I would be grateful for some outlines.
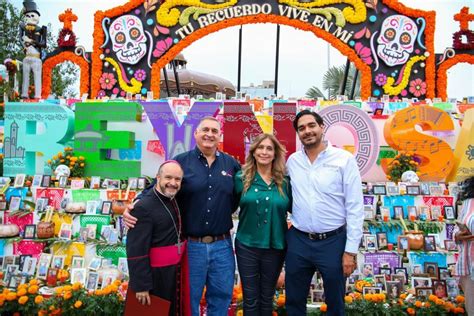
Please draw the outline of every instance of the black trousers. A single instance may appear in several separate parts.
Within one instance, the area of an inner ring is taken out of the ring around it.
[[[313,240],[309,239],[308,235],[292,227],[287,233],[287,239],[288,249],[286,257],[285,275],[286,297],[286,305],[287,315],[292,316],[306,315],[306,304],[312,278],[316,270],[319,270],[322,276],[324,286],[325,300],[328,307],[327,316],[341,316],[345,315],[344,303],[345,287],[345,278],[343,274],[342,263],[342,257],[345,249],[346,237],[346,232],[345,230],[324,240]]]
[[[258,248],[245,246],[236,239],[235,246],[238,268],[241,280],[243,292],[243,310],[245,316],[261,316],[272,315],[273,305],[273,300],[276,284],[282,268],[286,251],[284,250]]]

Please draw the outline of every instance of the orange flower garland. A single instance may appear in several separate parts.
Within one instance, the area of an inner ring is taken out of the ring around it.
[[[80,67],[80,94],[88,93],[89,89],[89,63],[81,56],[79,56],[69,51],[64,51],[45,60],[43,64],[42,82],[42,96],[45,100],[51,92],[52,72],[55,66],[63,62],[69,61]]]
[[[247,24],[262,23],[273,23],[282,24],[295,27],[306,31],[310,31],[320,38],[328,42],[351,60],[361,73],[361,98],[368,99],[372,93],[372,75],[371,68],[358,57],[354,50],[331,34],[326,32],[315,26],[298,20],[294,20],[281,16],[259,14],[261,15],[239,17],[219,22],[198,30],[194,32],[169,49],[164,55],[153,64],[151,72],[151,84],[150,89],[156,97],[159,97],[160,85],[160,70],[164,67],[179,53],[186,47],[203,37],[209,34],[231,26]],[[435,94],[435,60],[434,47],[435,11],[426,11],[408,8],[396,0],[383,0],[384,4],[402,14],[416,18],[421,16],[426,20],[425,39],[425,44],[428,55],[426,60],[425,79],[427,86],[426,98],[434,98]],[[100,47],[104,41],[104,34],[102,28],[102,20],[106,17],[112,18],[130,11],[143,4],[143,0],[132,0],[122,6],[105,11],[97,11],[94,18],[94,40],[92,62],[91,96],[95,97],[100,89],[99,80],[102,70],[102,61],[99,56],[104,52]]]
[[[437,91],[437,96],[446,101],[447,97],[447,73],[448,69],[455,65],[459,63],[465,63],[474,64],[474,56],[466,54],[459,54],[443,62],[439,67],[437,71],[437,85],[436,87]]]

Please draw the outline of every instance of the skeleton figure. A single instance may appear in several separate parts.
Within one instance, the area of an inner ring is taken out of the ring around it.
[[[23,2],[24,10],[23,8],[24,22],[20,26],[20,36],[25,50],[26,56],[23,61],[23,73],[22,96],[24,98],[28,98],[29,80],[31,70],[33,72],[35,89],[35,98],[41,98],[42,80],[42,71],[41,50],[46,47],[47,30],[46,26],[38,26],[40,13],[37,9],[36,3],[32,0],[27,0]]]
[[[408,17],[401,15],[393,15],[384,20],[377,42],[379,44],[377,48],[377,55],[389,66],[394,66],[406,63],[414,48],[414,43],[418,33],[417,25]]]
[[[146,46],[147,38],[144,31],[142,23],[136,16],[130,15],[125,15],[116,19],[111,25],[109,29],[109,32],[112,43],[112,48],[120,62],[133,65],[138,63],[146,54]]]

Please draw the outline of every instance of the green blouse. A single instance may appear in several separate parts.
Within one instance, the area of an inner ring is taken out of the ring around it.
[[[286,177],[282,187],[284,195],[281,195],[274,181],[268,186],[257,172],[254,181],[246,192],[242,195],[243,189],[242,171],[239,171],[234,178],[234,192],[240,197],[239,202],[240,209],[239,218],[239,223],[236,238],[243,244],[249,247],[283,249],[286,247],[285,236],[287,229],[287,212],[291,211],[292,200],[291,195],[290,179]]]

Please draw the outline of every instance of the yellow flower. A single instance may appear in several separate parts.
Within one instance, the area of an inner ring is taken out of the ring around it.
[[[66,161],[64,159],[60,159],[60,163],[64,163]]]
[[[84,163],[80,163],[80,167],[84,167]]]
[[[44,299],[42,295],[39,295],[35,297],[35,304],[39,305],[40,304],[42,303]]]
[[[73,291],[77,291],[77,290],[81,289],[82,286],[80,282],[77,282],[72,285],[72,289]]]
[[[60,159],[63,155],[63,153],[61,152],[60,153],[59,151],[58,156]]]
[[[79,300],[75,302],[74,305],[75,308],[80,308],[82,305],[82,301]]]
[[[59,159],[58,158],[55,154],[52,159],[55,160]]]
[[[17,296],[15,292],[11,292],[7,294],[6,299],[7,301],[11,301],[16,300]]]
[[[38,290],[38,286],[37,285],[33,285],[29,287],[28,292],[30,294],[36,294]]]
[[[46,162],[49,164],[51,164],[51,159],[50,159]]]
[[[80,160],[82,161],[86,159],[82,156],[80,156],[79,159]]]
[[[28,296],[21,296],[18,300],[18,301],[20,305],[24,305],[28,300],[29,299]]]
[[[345,302],[349,304],[351,304],[353,302],[353,298],[351,296],[347,295],[345,297]]]
[[[71,298],[72,297],[72,293],[70,291],[66,291],[64,295],[64,299],[67,300]]]

